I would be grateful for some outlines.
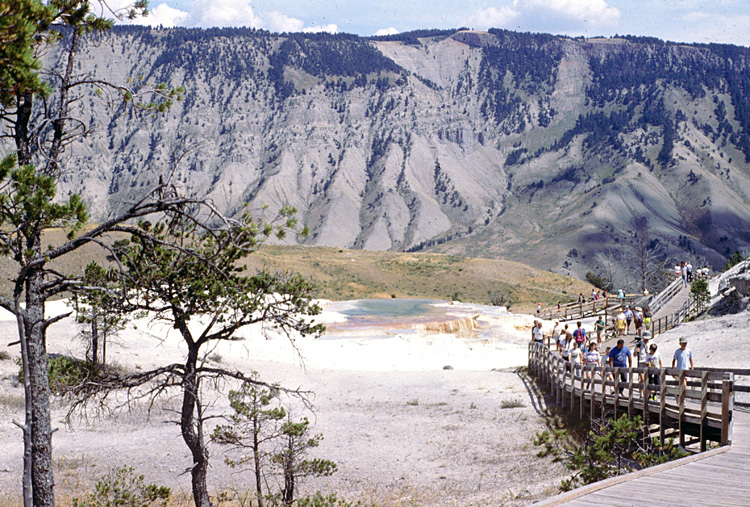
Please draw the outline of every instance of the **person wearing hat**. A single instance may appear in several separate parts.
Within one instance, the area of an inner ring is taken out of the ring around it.
[[[694,368],[693,358],[691,349],[687,348],[688,341],[686,337],[681,337],[679,341],[680,348],[675,351],[672,362],[672,368],[677,369],[686,370]]]
[[[672,362],[672,368],[680,370],[692,370],[694,367],[693,358],[691,349],[687,349],[687,343],[688,341],[686,337],[680,337],[679,342],[680,347],[675,351]],[[685,389],[687,380],[683,378],[682,389]]]

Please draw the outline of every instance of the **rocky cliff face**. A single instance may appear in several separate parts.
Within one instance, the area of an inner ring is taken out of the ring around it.
[[[574,40],[501,31],[415,34],[367,40],[352,36],[310,35],[279,36],[248,30],[163,30],[123,27],[84,47],[76,66],[115,82],[165,83],[185,86],[185,99],[163,115],[141,117],[121,105],[108,106],[95,97],[82,100],[78,113],[96,129],[71,150],[63,191],[82,192],[98,220],[144,192],[160,178],[173,178],[188,194],[210,196],[222,210],[235,214],[245,203],[261,214],[261,206],[294,205],[311,231],[308,243],[377,250],[427,249],[480,256],[501,256],[580,276],[599,263],[594,254],[607,251],[616,262],[624,262],[635,249],[634,220],[647,216],[649,244],[660,257],[689,255],[722,266],[726,254],[750,245],[750,50],[728,46],[681,46],[648,39]],[[54,67],[56,54],[50,54],[47,63]]]

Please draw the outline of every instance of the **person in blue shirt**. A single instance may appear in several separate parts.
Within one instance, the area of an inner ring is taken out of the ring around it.
[[[686,337],[680,337],[679,342],[680,347],[675,351],[672,362],[672,368],[682,370],[694,369],[693,356],[691,349],[687,349],[687,343],[688,341]],[[683,377],[682,386],[683,391],[687,385],[687,379]]]
[[[618,368],[632,367],[632,353],[624,344],[624,339],[618,339],[617,346],[611,349],[608,355],[609,359],[609,365],[612,367],[620,367]],[[628,380],[626,371],[620,369],[620,383],[627,383]],[[624,386],[619,388],[621,394],[624,388]]]

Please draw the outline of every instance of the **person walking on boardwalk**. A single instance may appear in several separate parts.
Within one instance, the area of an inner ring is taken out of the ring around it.
[[[675,351],[672,362],[672,369],[689,370],[694,369],[692,350],[686,347],[688,342],[687,337],[681,337],[679,340],[680,347]]]
[[[662,368],[662,360],[660,352],[659,354],[657,344],[653,343],[649,345],[649,352],[646,357],[647,366],[650,368]],[[660,383],[660,374],[649,372],[648,378],[650,385],[659,387]],[[650,399],[657,399],[656,393],[654,392],[650,395]]]
[[[627,383],[628,381],[627,372],[621,369],[628,367],[632,367],[632,353],[624,344],[624,340],[620,338],[617,342],[617,346],[611,349],[608,356],[609,366],[621,368],[619,372],[621,383]],[[620,385],[619,392],[622,393],[624,387]]]
[[[683,286],[687,286],[688,285],[688,281],[687,272],[686,262],[682,261],[680,265],[680,275],[682,278],[683,282]]]
[[[579,347],[583,348],[587,339],[586,333],[582,326],[582,324],[579,320],[577,323],[577,329],[573,333],[576,342],[578,343]]]
[[[537,343],[543,343],[542,323],[536,320],[535,319],[532,329],[532,342]]]
[[[679,340],[679,348],[675,351],[672,362],[672,368],[680,370],[690,370],[694,369],[692,349],[687,348],[688,341],[686,337],[681,337]],[[687,379],[683,377],[682,388],[685,389],[687,384]]]
[[[588,351],[584,355],[584,363],[586,367],[597,367],[601,366],[601,357],[597,349],[597,343],[592,341],[589,346]],[[591,373],[587,372],[586,378],[591,378]]]
[[[560,339],[561,331],[559,321],[555,321],[554,326],[552,332],[552,337],[556,345],[558,352],[561,348]]]
[[[639,336],[643,336],[644,328],[643,329],[644,319],[644,315],[642,307],[635,307],[633,311],[633,318],[635,327],[636,335]]]
[[[644,307],[643,316],[644,317],[643,322],[644,327],[646,331],[651,331],[651,327],[652,319],[653,316],[651,311],[649,307]]]
[[[626,320],[627,326],[625,335],[629,335],[630,329],[631,323],[632,325],[634,315],[632,310],[626,304],[625,308],[624,313]]]
[[[595,324],[595,328],[597,340],[597,343],[601,343],[602,339],[602,333],[604,329],[605,325],[605,323],[601,314]]]
[[[574,339],[572,343],[572,347],[570,350],[570,361],[573,366],[573,371],[576,376],[580,376],[580,372],[583,353],[579,346],[578,342]]]
[[[649,350],[649,342],[651,337],[649,332],[645,332],[641,340],[638,341],[634,351],[638,361],[637,366],[641,368],[647,367],[647,358]],[[647,377],[644,373],[639,373],[639,382],[643,384]]]
[[[623,336],[625,332],[626,326],[626,318],[624,313],[621,309],[616,318],[616,327],[618,336]]]
[[[561,351],[561,356],[565,361],[569,361],[570,357],[570,351],[572,347],[572,343],[575,341],[572,334],[566,330],[563,339]]]

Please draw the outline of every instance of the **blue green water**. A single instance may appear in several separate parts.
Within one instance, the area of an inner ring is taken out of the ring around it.
[[[379,319],[396,319],[412,317],[421,317],[443,313],[433,304],[441,302],[437,300],[415,299],[374,299],[372,300],[359,300],[354,307],[341,310],[341,313],[350,317],[360,318],[365,317]]]

